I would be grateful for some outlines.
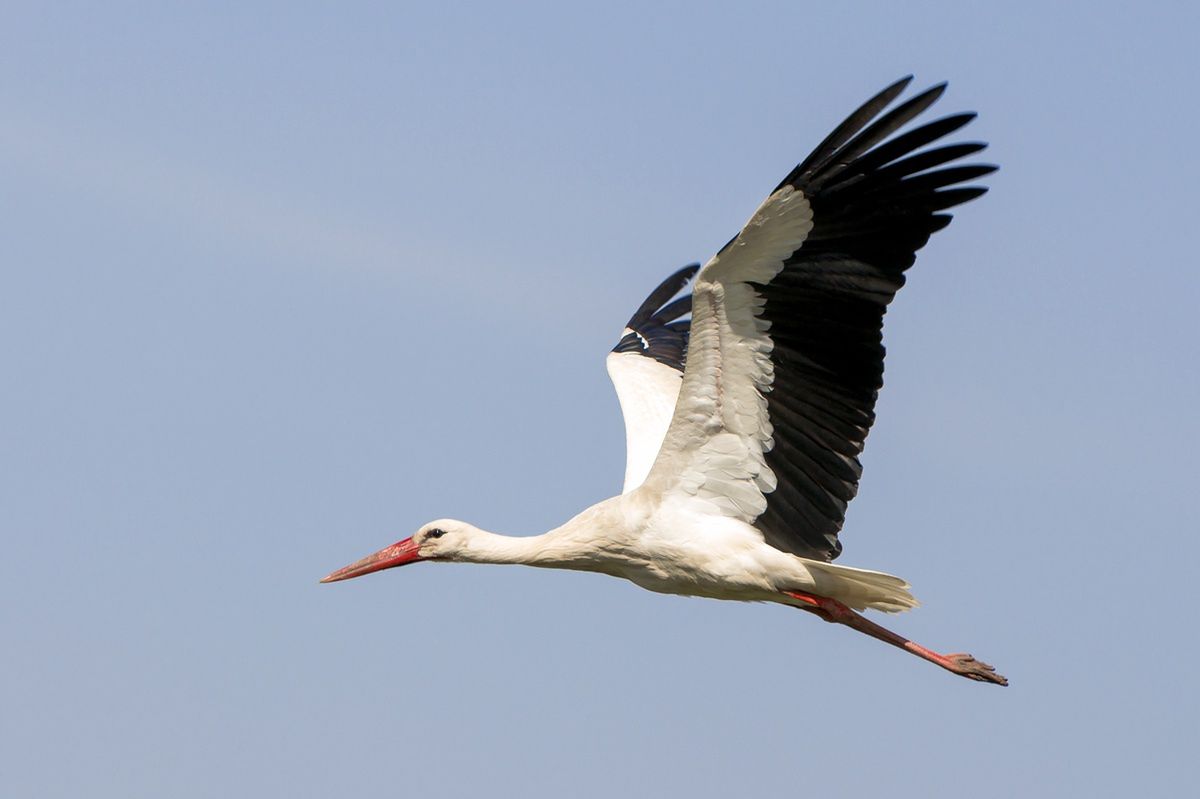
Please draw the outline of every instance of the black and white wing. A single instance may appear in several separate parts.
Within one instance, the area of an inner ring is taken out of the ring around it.
[[[945,210],[984,194],[986,188],[960,185],[994,171],[993,165],[946,165],[985,148],[981,142],[925,147],[966,125],[975,114],[957,114],[893,135],[937,100],[946,86],[938,85],[884,112],[909,84],[910,76],[883,90],[847,118],[764,201],[741,232],[701,269],[694,286],[689,351],[678,404],[662,449],[645,484],[665,493],[675,491],[708,500],[724,513],[754,524],[771,546],[812,559],[830,561],[842,551],[838,535],[861,474],[859,456],[872,422],[883,370],[882,322],[886,307],[903,284],[904,274],[932,233],[951,222]]]
[[[606,366],[618,395],[626,428],[627,462],[622,493],[627,493],[643,483],[660,449],[674,411],[682,378],[688,343],[691,302],[691,295],[670,301],[687,284],[699,269],[699,264],[692,264],[678,271],[661,283],[647,298],[628,322],[617,345],[606,358]]]

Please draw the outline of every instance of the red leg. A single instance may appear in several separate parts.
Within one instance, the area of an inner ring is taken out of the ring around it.
[[[996,673],[993,667],[967,654],[941,654],[928,649],[893,632],[865,618],[837,600],[817,595],[784,590],[784,594],[805,604],[798,607],[812,612],[828,622],[843,624],[885,642],[909,652],[969,679],[1007,685],[1007,679]]]

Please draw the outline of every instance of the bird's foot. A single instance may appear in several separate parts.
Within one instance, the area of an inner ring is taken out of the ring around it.
[[[934,661],[946,669],[969,679],[982,682],[988,682],[1004,686],[1008,685],[1008,679],[997,673],[994,667],[973,657],[972,655],[964,653],[942,654]]]

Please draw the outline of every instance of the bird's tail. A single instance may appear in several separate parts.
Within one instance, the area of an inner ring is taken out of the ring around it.
[[[814,579],[814,592],[837,600],[855,610],[872,609],[890,613],[901,612],[917,607],[919,603],[909,590],[910,585],[901,578],[881,572],[806,560],[805,564]]]

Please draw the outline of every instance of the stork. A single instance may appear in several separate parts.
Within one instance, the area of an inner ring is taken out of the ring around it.
[[[632,316],[606,362],[625,420],[627,459],[622,494],[599,502],[553,530],[531,537],[505,537],[450,518],[429,522],[407,538],[328,575],[321,582],[339,581],[419,561],[498,563],[592,571],[620,577],[653,592],[788,605],[865,633],[971,680],[1007,685],[993,667],[966,654],[936,653],[865,618],[859,611],[900,612],[917,606],[906,581],[882,572],[835,565],[847,504],[857,492],[861,471],[859,457],[872,422],[883,370],[882,322],[885,311],[928,238],[952,220],[946,210],[984,194],[986,187],[962,185],[996,170],[991,164],[952,164],[985,148],[982,142],[941,142],[975,117],[961,112],[899,132],[943,95],[944,82],[893,106],[912,79],[910,75],[883,89],[847,117],[766,198],[739,233],[705,264],[682,268],[658,286]],[[690,295],[671,299],[694,279]]]

